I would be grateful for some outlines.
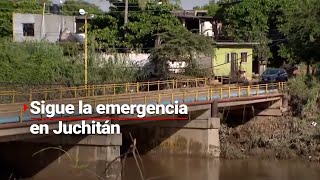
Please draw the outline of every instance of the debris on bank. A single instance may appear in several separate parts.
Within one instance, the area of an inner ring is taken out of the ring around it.
[[[220,131],[221,153],[221,158],[236,159],[254,158],[267,159],[301,159],[301,158],[314,161],[320,161],[320,129],[316,122],[311,122],[289,116],[285,117],[263,117],[255,118],[243,125],[238,126],[234,128],[227,127],[226,125],[222,125]]]

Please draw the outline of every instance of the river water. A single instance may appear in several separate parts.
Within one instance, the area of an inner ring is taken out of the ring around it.
[[[145,174],[146,179],[171,180],[236,180],[234,179],[243,180],[320,180],[320,164],[302,161],[289,161],[267,160],[219,160],[179,157],[160,157],[142,156]],[[125,171],[123,179],[128,180],[140,180],[141,177],[134,158],[126,159]]]
[[[144,180],[320,180],[320,163],[313,163],[305,161],[289,161],[267,160],[233,160],[192,158],[172,156],[149,156],[146,155],[142,156],[143,166],[140,170],[144,170]],[[85,169],[67,169],[59,165],[56,169],[52,169],[47,172],[42,173],[29,180],[55,180],[59,179],[74,180],[96,180],[98,179],[96,175],[93,171],[88,171]],[[142,179],[136,164],[135,159],[131,157],[126,159],[124,173],[122,180],[140,180]]]

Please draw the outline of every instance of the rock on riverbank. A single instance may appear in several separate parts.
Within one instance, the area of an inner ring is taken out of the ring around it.
[[[274,159],[274,158],[281,159],[299,159],[303,158],[320,162],[320,125],[312,126],[311,122],[298,119],[291,116],[284,117],[263,117],[255,118],[243,125],[238,126],[234,128],[227,127],[226,125],[222,125],[220,132],[221,152],[221,157],[231,159],[237,158],[238,159],[251,158]]]

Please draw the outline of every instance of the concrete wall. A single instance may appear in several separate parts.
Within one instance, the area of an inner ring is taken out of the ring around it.
[[[150,54],[144,53],[118,53],[114,54],[102,54],[102,57],[106,60],[121,60],[126,61],[128,60],[133,62],[138,65],[142,67],[146,65],[149,61],[148,57],[149,59]]]
[[[60,39],[59,38],[61,29],[68,29],[71,33],[75,33],[76,31],[75,17],[73,16],[48,15],[45,15],[43,19],[41,14],[26,14],[14,13],[13,16],[13,37],[14,41],[18,42],[29,41],[38,41],[42,39],[44,39],[50,42],[55,42]],[[24,36],[23,31],[23,23],[33,23],[34,25],[34,36]],[[42,22],[43,20],[43,24],[42,26]],[[41,38],[41,34],[42,32],[42,36]]]
[[[214,72],[216,76],[229,76],[231,72],[230,73],[231,67],[231,63],[228,63],[226,61],[227,54],[229,54],[229,62],[231,61],[231,53],[237,53],[238,67],[240,67],[241,53],[247,53],[247,62],[243,62],[242,65],[242,69],[246,71],[245,76],[249,79],[253,78],[252,77],[252,68],[253,60],[252,55],[253,51],[252,48],[232,47],[219,47],[215,49],[215,55],[214,55],[212,63],[213,67],[213,72]]]
[[[130,61],[139,66],[140,67],[146,67],[146,69],[150,69],[154,68],[154,66],[150,64],[149,58],[150,54],[146,53],[127,53],[129,54],[122,53],[118,53],[116,54],[102,54],[102,58],[103,58],[106,60],[115,60]],[[168,62],[169,68],[173,73],[179,73],[183,72],[183,67],[184,69],[187,65],[186,62]]]
[[[220,153],[219,131],[220,125],[220,118],[211,118],[209,109],[191,112],[189,115],[190,119],[189,121],[172,121],[164,122],[164,121],[124,127],[122,128],[124,140],[125,142],[128,135],[124,134],[130,132],[134,138],[137,138],[137,146],[140,152],[157,155],[165,154],[178,155],[185,155],[197,157],[219,157]]]
[[[170,134],[172,135],[168,138],[164,139],[159,145],[150,151],[150,153],[158,154],[159,153],[167,153],[181,155],[197,156],[208,157],[219,157],[220,152],[219,131],[218,127],[214,129],[212,128],[197,128],[193,127],[187,128],[182,128],[178,129],[173,127],[160,127],[158,130],[161,135],[158,137],[163,138]]]
[[[53,135],[51,136],[38,136],[33,139],[29,139],[13,142],[1,143],[0,155],[1,161],[0,166],[10,168],[14,172],[9,172],[23,179],[31,177],[38,179],[72,179],[82,173],[85,174],[91,174],[94,179],[98,176],[112,179],[116,179],[117,175],[121,180],[121,164],[120,159],[118,159],[112,163],[111,162],[120,156],[120,147],[122,143],[122,135],[110,135],[106,136],[92,135],[87,136],[79,135]],[[108,168],[108,163],[111,163]]]

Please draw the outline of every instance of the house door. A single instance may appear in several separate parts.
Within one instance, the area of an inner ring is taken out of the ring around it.
[[[237,61],[238,63],[237,57],[237,53],[231,53],[231,64],[230,62],[231,66],[230,72],[231,76],[231,80],[237,80],[238,74],[238,65]]]

